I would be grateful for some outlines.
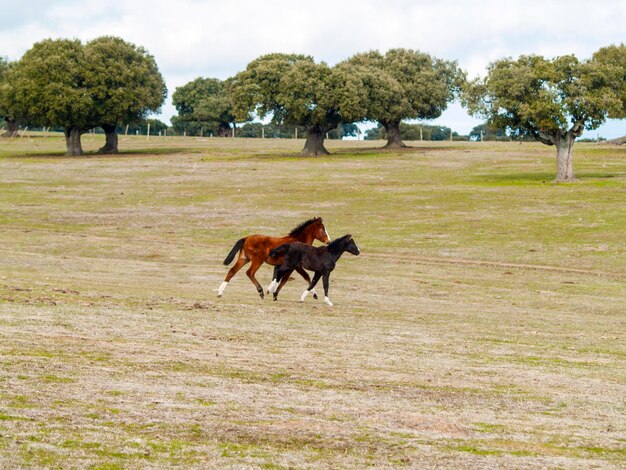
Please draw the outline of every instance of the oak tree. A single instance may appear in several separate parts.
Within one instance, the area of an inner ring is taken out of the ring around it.
[[[204,78],[200,77],[176,89],[172,96],[172,102],[178,112],[178,116],[172,122],[176,128],[187,127],[195,130],[200,129],[200,133],[209,132],[217,136],[228,136],[232,127],[235,123],[235,119],[230,101],[226,91],[224,82],[215,78]]]
[[[79,40],[59,39],[47,39],[35,44],[10,68],[4,79],[9,85],[3,92],[3,100],[8,106],[8,111],[16,120],[36,126],[59,126],[64,128],[68,155],[82,155],[81,135],[98,124],[92,96],[86,81],[86,65],[83,46]]]
[[[386,148],[404,147],[400,132],[400,122],[405,119],[433,119],[439,117],[455,97],[460,85],[464,79],[464,74],[457,66],[456,62],[445,61],[416,50],[398,48],[391,49],[384,54],[374,51],[356,54],[341,64],[349,67],[358,74],[366,89],[368,106],[366,116],[368,120],[379,122],[384,127],[387,140]]]
[[[326,133],[335,128],[341,123],[348,123],[364,119],[367,97],[360,79],[345,68],[331,67],[323,62],[317,63],[309,56],[294,54],[275,53],[262,56],[249,63],[245,70],[239,73],[229,81],[229,89],[236,117],[244,117],[252,113],[262,119],[269,115],[275,125],[302,126],[306,129],[306,140],[301,155],[306,156],[329,154],[324,145]]]
[[[166,87],[152,57],[143,50],[118,38],[102,37],[83,45],[79,40],[59,39],[49,39],[36,43],[5,73],[5,84],[2,88],[2,102],[7,106],[9,114],[19,121],[38,127],[58,126],[64,129],[68,155],[83,155],[81,135],[91,129],[100,126],[106,131],[106,142],[101,152],[117,152],[116,126],[141,121],[150,112],[157,112],[165,97]]]
[[[105,132],[105,145],[99,149],[99,153],[118,153],[117,126],[136,124],[146,119],[149,114],[159,112],[167,94],[167,88],[153,56],[144,49],[117,37],[103,36],[91,41],[85,45],[85,82],[93,101],[94,110],[97,117],[97,123]]]
[[[603,123],[609,114],[617,112],[621,103],[615,90],[611,85],[612,76],[605,67],[599,67],[592,61],[579,61],[573,54],[549,59],[535,55],[527,56],[523,55],[516,59],[507,58],[499,60],[489,65],[487,76],[468,83],[464,91],[463,100],[471,114],[485,118],[489,124],[497,128],[506,129],[514,136],[529,136],[547,145],[555,145],[557,152],[557,170],[556,181],[574,181],[572,148],[575,140],[586,130],[596,129]]]

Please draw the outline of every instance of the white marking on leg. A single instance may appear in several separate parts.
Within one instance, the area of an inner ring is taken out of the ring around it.
[[[305,290],[301,296],[301,297],[300,301],[303,302],[304,302],[304,301],[306,297],[309,293],[309,290]]]
[[[328,306],[333,306],[333,304],[330,300],[328,296],[325,296],[324,300],[326,304],[330,305]]]
[[[273,293],[276,289],[278,284],[276,280],[277,279],[273,279],[267,289],[268,293]]]
[[[316,288],[314,288],[310,291],[313,295],[317,295]]]
[[[218,290],[218,297],[221,297],[225,289],[228,284],[228,282],[227,281],[223,281]]]

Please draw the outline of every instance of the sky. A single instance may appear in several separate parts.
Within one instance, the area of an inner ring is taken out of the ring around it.
[[[489,63],[503,57],[516,57],[522,54],[539,54],[547,57],[574,54],[581,59],[589,58],[599,47],[626,42],[626,0],[527,0],[523,1],[493,0],[441,0],[437,1],[407,0],[318,0],[314,2],[239,0],[108,0],[30,0],[23,2],[0,0],[0,55],[16,61],[35,43],[46,38],[76,38],[87,41],[103,35],[113,35],[143,47],[153,55],[166,81],[170,97],[176,88],[200,76],[225,79],[244,69],[250,61],[261,55],[272,52],[304,53],[332,65],[358,52],[373,50],[385,51],[397,47],[416,49],[446,60],[456,60],[471,78],[485,75]],[[427,123],[447,126],[461,134],[466,134],[481,121],[469,116],[458,103],[452,103],[441,117]],[[626,134],[626,121],[610,121],[597,130],[587,133],[584,137],[616,137]],[[169,97],[157,118],[165,122],[176,112]]]

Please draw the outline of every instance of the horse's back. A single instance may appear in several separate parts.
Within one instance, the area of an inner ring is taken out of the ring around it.
[[[321,271],[326,263],[326,259],[328,255],[326,248],[323,246],[317,247],[300,243],[298,243],[296,249],[290,249],[288,256],[293,252],[297,253],[297,263],[306,269],[313,271]],[[295,243],[290,246],[296,245]]]
[[[256,256],[262,258],[271,264],[277,264],[271,262],[273,258],[268,258],[270,251],[285,243],[288,243],[294,239],[290,237],[275,237],[258,234],[254,234],[247,237],[244,246],[244,250],[248,256]]]

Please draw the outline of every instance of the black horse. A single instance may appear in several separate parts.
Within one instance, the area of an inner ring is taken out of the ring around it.
[[[308,288],[303,293],[300,299],[302,303],[306,297],[314,288],[321,276],[323,282],[326,304],[333,306],[328,296],[329,286],[329,277],[341,255],[346,251],[355,255],[359,255],[360,251],[351,235],[347,234],[331,242],[327,246],[315,247],[299,242],[295,242],[281,245],[270,252],[270,256],[275,257],[284,255],[283,263],[275,269],[274,280],[270,288],[275,301],[277,299],[281,279],[286,275],[288,276],[295,269],[299,267],[315,272],[314,276]]]

